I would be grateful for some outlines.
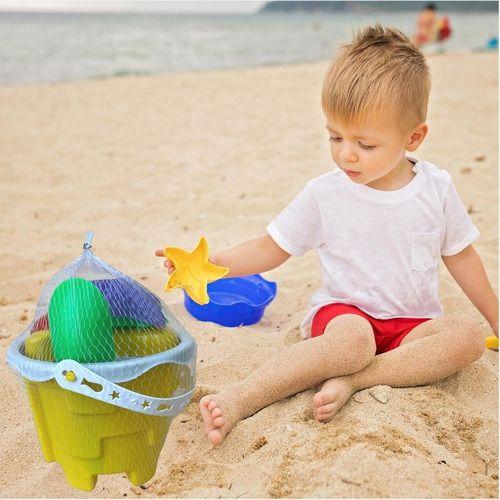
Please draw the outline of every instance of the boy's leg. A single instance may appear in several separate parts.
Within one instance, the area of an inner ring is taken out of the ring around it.
[[[335,318],[327,325],[324,335],[293,344],[264,364],[242,381],[218,394],[205,396],[200,402],[200,409],[205,425],[205,432],[212,443],[219,444],[232,427],[240,420],[277,401],[315,385],[327,379],[359,371],[369,364],[374,357],[376,348],[372,328],[368,321],[359,315],[346,314]]]
[[[350,375],[331,379],[325,382],[320,390],[314,397],[313,401],[317,420],[328,421],[333,417],[355,392],[378,385],[387,385],[395,387],[403,387],[425,385],[438,381],[456,372],[481,357],[484,350],[484,337],[477,322],[466,317],[446,316],[428,321],[414,328],[405,338],[398,348],[377,356],[365,369]]]

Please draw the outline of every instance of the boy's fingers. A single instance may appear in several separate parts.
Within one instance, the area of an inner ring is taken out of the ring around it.
[[[175,266],[173,264],[170,260],[165,260],[163,264],[166,269],[168,270],[169,274],[170,274],[175,270]]]
[[[172,274],[175,269],[175,267],[171,260],[167,259],[163,262],[163,265],[167,270],[169,274]],[[156,249],[155,251],[155,255],[159,257],[164,257],[165,259],[164,251],[161,249]]]

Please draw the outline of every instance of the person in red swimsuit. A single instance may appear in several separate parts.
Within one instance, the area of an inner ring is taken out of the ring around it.
[[[421,47],[426,44],[436,41],[437,37],[437,24],[438,22],[437,9],[434,3],[428,3],[420,13],[417,20],[417,31],[413,39],[413,43],[418,47]]]
[[[451,36],[452,32],[451,24],[449,18],[445,16],[439,17],[437,13],[437,6],[433,3],[428,3],[420,13],[417,20],[417,30],[413,38],[413,42],[417,47],[421,47],[428,43],[439,42],[444,42]]]

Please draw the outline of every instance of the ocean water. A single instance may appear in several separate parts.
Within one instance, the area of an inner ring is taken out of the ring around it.
[[[296,13],[241,15],[188,15],[116,13],[110,14],[0,13],[0,85],[9,85],[66,81],[134,74],[154,74],[280,64],[329,59],[340,44],[350,39],[353,30],[376,21],[398,27],[409,34],[413,33],[416,15],[411,13],[355,14],[302,14]],[[446,50],[463,50],[484,47],[489,38],[498,35],[498,18],[496,14],[453,14],[449,16],[454,30],[452,38],[445,44]]]

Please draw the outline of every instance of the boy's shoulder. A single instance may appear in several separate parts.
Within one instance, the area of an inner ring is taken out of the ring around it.
[[[432,183],[436,188],[439,192],[443,192],[447,190],[449,186],[452,182],[451,176],[447,170],[443,168],[440,168],[431,162],[424,160],[417,160],[415,167],[416,173],[421,172],[428,182]]]
[[[410,159],[417,160],[416,167],[419,167],[431,177],[437,180],[447,180],[451,179],[449,172],[445,169],[437,166],[432,162],[411,157]]]

